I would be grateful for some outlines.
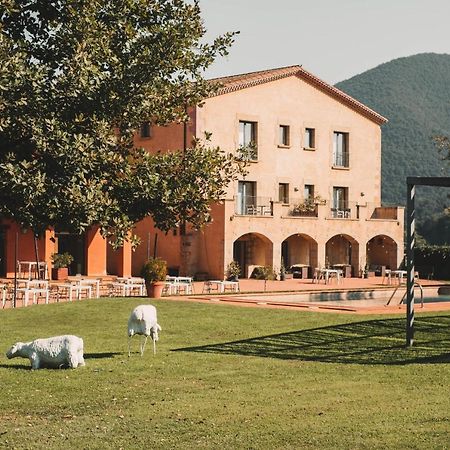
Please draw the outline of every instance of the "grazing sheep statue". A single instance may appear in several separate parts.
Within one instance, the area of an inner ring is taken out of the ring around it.
[[[163,330],[157,322],[157,315],[156,308],[152,305],[138,305],[132,312],[128,321],[128,356],[131,356],[131,337],[136,334],[138,335],[145,336],[144,341],[140,343],[140,350],[141,356],[143,355],[148,336],[152,337],[154,354],[156,354],[156,342],[159,338],[158,331]]]
[[[6,356],[10,359],[16,357],[29,358],[32,369],[37,369],[45,367],[54,368],[60,368],[65,367],[74,368],[85,365],[83,354],[83,340],[77,336],[71,335],[63,335],[42,339],[37,339],[27,343],[17,342],[6,352]]]

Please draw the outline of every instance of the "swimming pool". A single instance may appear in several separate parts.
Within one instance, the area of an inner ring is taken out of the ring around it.
[[[288,305],[315,304],[340,307],[369,307],[386,305],[390,298],[390,305],[399,305],[405,293],[405,289],[397,291],[392,298],[394,289],[377,289],[375,290],[360,290],[309,292],[286,293],[248,294],[244,294],[231,298],[226,299],[226,301],[246,302],[250,303],[274,305]],[[440,293],[438,288],[423,288],[423,303],[430,303],[450,302],[450,294],[446,293]],[[421,296],[420,289],[416,288],[415,293],[415,304],[421,304]]]

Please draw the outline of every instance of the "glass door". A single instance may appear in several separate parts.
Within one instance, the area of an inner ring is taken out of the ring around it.
[[[243,215],[252,214],[256,214],[256,183],[247,181],[238,181],[238,202],[237,206],[238,210],[237,213]]]

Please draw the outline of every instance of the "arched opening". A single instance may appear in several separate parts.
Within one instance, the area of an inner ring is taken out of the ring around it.
[[[397,244],[391,237],[384,235],[376,235],[366,243],[366,263],[370,270],[374,270],[376,274],[383,275],[383,267],[389,269],[396,270],[399,264],[397,260]]]
[[[340,234],[334,236],[327,241],[325,251],[325,265],[328,267],[338,267],[344,269],[344,276],[356,276],[360,268],[359,257],[359,244],[353,237],[344,234]]]
[[[281,253],[284,266],[288,269],[294,266],[298,268],[306,267],[307,269],[308,276],[311,276],[312,268],[317,267],[318,265],[318,244],[313,238],[305,234],[294,234],[285,239],[282,243]]]
[[[241,277],[248,278],[253,270],[254,266],[271,266],[273,259],[273,244],[266,236],[256,233],[247,233],[236,240],[233,245],[233,259],[238,262],[241,268]]]

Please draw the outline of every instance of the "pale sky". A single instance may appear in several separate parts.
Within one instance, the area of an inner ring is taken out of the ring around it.
[[[227,31],[240,31],[228,57],[219,59],[205,74],[208,78],[299,64],[332,85],[390,60],[419,53],[450,53],[450,0],[200,0],[208,40]]]

